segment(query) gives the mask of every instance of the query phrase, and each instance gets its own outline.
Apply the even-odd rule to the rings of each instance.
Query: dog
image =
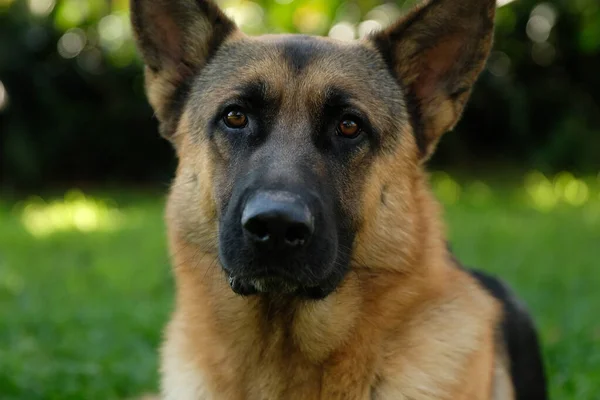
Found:
[[[495,278],[462,268],[448,249],[439,206],[430,190],[425,165],[442,134],[455,126],[491,50],[496,0],[432,0],[421,4],[393,25],[366,38],[350,42],[300,35],[267,35],[253,38],[242,33],[214,3],[203,0],[131,0],[132,27],[145,65],[146,93],[158,119],[161,134],[173,144],[179,160],[166,208],[166,221],[176,287],[176,304],[161,351],[161,396],[165,399],[189,400],[196,399],[321,399],[326,400],[453,399],[546,399],[546,385],[535,327],[522,304]]]

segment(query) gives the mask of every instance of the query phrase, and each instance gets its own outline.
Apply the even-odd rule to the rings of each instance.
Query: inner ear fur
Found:
[[[431,0],[423,3],[390,27],[374,35],[372,39],[405,92],[415,134],[423,161],[430,157],[443,133],[452,129],[459,120],[474,83],[484,67],[492,45],[494,20],[496,5],[496,0]]]
[[[145,64],[146,86],[147,95],[160,123],[161,134],[172,140],[181,111],[189,90],[190,80],[208,61],[221,44],[238,29],[235,25],[212,1],[198,0],[130,0],[131,20],[137,45]]]

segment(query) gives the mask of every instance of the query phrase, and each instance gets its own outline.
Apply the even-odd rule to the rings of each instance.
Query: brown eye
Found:
[[[246,114],[239,110],[232,110],[227,112],[224,118],[224,121],[227,126],[231,128],[238,129],[244,128],[247,124],[248,120]]]
[[[338,131],[339,135],[348,138],[352,138],[357,137],[360,132],[360,128],[357,122],[353,120],[349,119],[344,119],[346,120],[341,121],[338,127]]]

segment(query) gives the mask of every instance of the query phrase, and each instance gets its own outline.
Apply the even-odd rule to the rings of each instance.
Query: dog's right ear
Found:
[[[154,109],[160,123],[161,134],[171,140],[189,89],[190,81],[208,61],[211,56],[227,38],[238,31],[235,25],[213,2],[205,0],[130,0],[131,20],[137,44],[146,65],[146,90],[150,103]]]
[[[392,26],[374,35],[372,39],[400,84],[404,88],[413,122],[417,130],[416,135],[423,162],[430,156],[443,133],[452,129],[459,120],[474,83],[483,69],[492,45],[496,0],[426,0]]]

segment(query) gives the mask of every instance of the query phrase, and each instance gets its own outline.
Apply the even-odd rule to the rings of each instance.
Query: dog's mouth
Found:
[[[311,285],[303,284],[296,280],[281,276],[238,276],[229,274],[228,281],[231,288],[236,294],[244,296],[267,294],[273,294],[316,299],[321,299],[327,296],[333,289],[331,282],[324,282],[320,284]]]
[[[229,284],[234,292],[241,295],[249,295],[263,293],[270,293],[293,294],[297,292],[301,286],[300,284],[291,280],[281,277],[251,277],[229,276]]]

